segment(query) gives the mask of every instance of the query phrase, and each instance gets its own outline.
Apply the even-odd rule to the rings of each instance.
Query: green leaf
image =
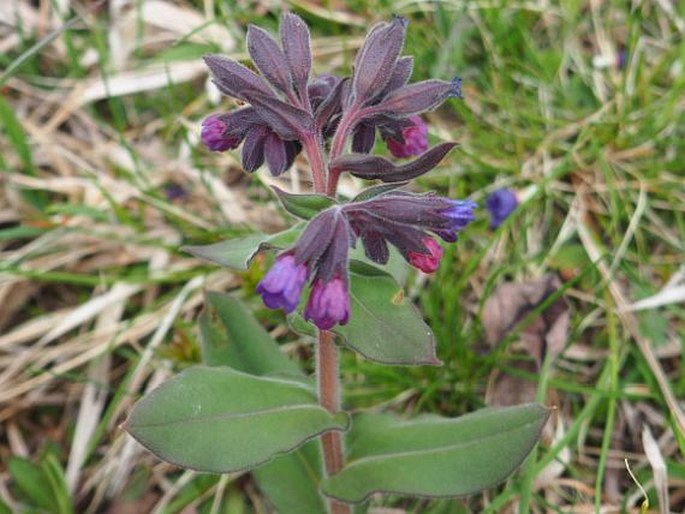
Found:
[[[330,197],[318,194],[297,194],[289,193],[279,188],[272,186],[282,205],[288,212],[298,217],[305,219],[310,219],[317,215],[321,211],[333,206],[337,204],[336,200]]]
[[[400,188],[405,186],[409,183],[405,181],[406,182],[399,182],[386,184],[386,183],[375,185],[364,189],[353,198],[350,202],[361,202],[369,200],[381,195]]]
[[[250,469],[269,460],[278,454],[290,452],[306,441],[328,430],[345,430],[349,421],[344,413],[333,415],[319,405],[312,389],[300,381],[252,376],[226,367],[209,367],[199,366],[190,368],[165,383],[137,403],[125,425],[125,429],[142,444],[160,458],[180,466],[206,472],[226,473]]]
[[[255,319],[251,312],[237,299],[227,294],[209,292],[206,296],[205,307],[199,318],[203,359],[206,364],[212,366],[229,366],[237,370],[256,375],[280,374],[302,376],[302,373],[297,364],[286,357],[281,351],[279,346],[268,333]]]
[[[485,409],[456,419],[429,416],[410,421],[403,421],[389,415],[363,414],[354,418],[352,428],[345,438],[349,452],[348,462],[341,472],[323,481],[322,490],[325,495],[347,502],[361,502],[376,492],[394,493],[408,496],[439,497],[467,495],[489,488],[503,481],[518,467],[533,448],[548,417],[549,410],[535,403],[513,407]]]
[[[13,457],[9,460],[8,469],[19,490],[27,497],[32,504],[41,509],[56,514],[73,514],[73,509],[60,463],[55,455],[48,453],[42,457],[40,462],[36,464],[26,459]]]
[[[196,257],[237,270],[243,271],[247,269],[255,255],[261,251],[274,248],[278,249],[287,247],[295,242],[305,224],[297,224],[287,230],[271,235],[257,233],[208,245],[198,246],[183,246],[181,250],[189,253]]]
[[[55,496],[41,467],[27,459],[16,457],[10,457],[8,464],[8,468],[10,475],[21,492],[25,494],[35,506],[54,512],[52,508],[55,503]]]
[[[295,452],[276,459],[254,470],[253,474],[260,488],[264,491],[275,510],[280,514],[327,514],[327,510],[322,496],[318,490],[322,475],[321,457],[319,441],[310,441],[302,446]]]
[[[350,263],[350,318],[347,325],[335,327],[334,331],[344,337],[347,344],[368,359],[388,364],[426,365],[441,365],[435,354],[435,343],[433,333],[411,302],[405,297],[404,292],[391,275],[375,267],[352,259]]]

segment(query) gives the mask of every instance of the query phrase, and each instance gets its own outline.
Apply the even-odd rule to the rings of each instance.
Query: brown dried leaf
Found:
[[[482,320],[485,330],[488,344],[493,348],[504,338],[523,320],[556,292],[559,286],[559,279],[553,275],[548,275],[539,279],[515,283],[505,283],[498,286],[486,302],[483,309]],[[554,357],[562,351],[567,341],[570,319],[570,310],[565,298],[559,298],[549,306],[522,331],[521,338],[525,345],[526,351],[534,357],[539,367],[549,351]]]

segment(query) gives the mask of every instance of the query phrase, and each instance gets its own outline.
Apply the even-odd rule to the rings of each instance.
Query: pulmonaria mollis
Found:
[[[279,41],[258,27],[249,26],[246,48],[258,73],[229,58],[215,55],[204,56],[217,86],[223,93],[246,105],[231,112],[212,115],[203,122],[202,140],[211,151],[224,151],[242,146],[241,156],[244,169],[251,173],[265,162],[272,175],[279,175],[290,167],[302,149],[309,160],[314,192],[334,199],[339,174],[347,172],[358,177],[397,185],[366,199],[332,206],[318,213],[308,223],[295,244],[281,252],[256,289],[268,307],[291,312],[298,308],[303,291],[309,287],[309,296],[303,310],[303,316],[324,331],[348,322],[350,315],[349,250],[360,241],[367,258],[377,264],[386,264],[393,245],[409,264],[427,273],[435,272],[444,252],[438,240],[455,243],[458,233],[474,219],[475,204],[468,200],[454,200],[430,194],[415,194],[400,190],[399,186],[433,169],[456,144],[447,142],[428,148],[427,128],[420,114],[434,109],[451,97],[461,97],[461,82],[458,78],[448,81],[433,79],[409,84],[413,66],[413,57],[401,55],[408,21],[400,16],[372,26],[357,54],[350,77],[326,73],[313,78],[309,31],[302,20],[289,12],[282,16]],[[378,133],[394,157],[415,158],[399,165],[382,156],[369,155]]]

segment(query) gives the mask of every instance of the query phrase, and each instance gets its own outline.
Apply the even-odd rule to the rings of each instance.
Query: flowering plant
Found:
[[[256,289],[266,306],[287,313],[294,329],[317,335],[316,384],[311,384],[233,297],[211,293],[199,324],[208,366],[191,368],[139,401],[126,425],[130,433],[161,458],[182,466],[209,472],[230,472],[254,469],[257,481],[279,512],[351,512],[350,503],[363,501],[376,491],[421,496],[453,496],[475,492],[504,480],[531,450],[548,413],[536,405],[479,412],[459,419],[423,418],[406,423],[385,415],[363,414],[351,418],[340,406],[336,337],[366,357],[385,364],[437,364],[432,333],[406,298],[392,276],[381,269],[396,252],[410,265],[428,274],[437,270],[443,253],[439,240],[451,244],[474,218],[475,202],[403,191],[405,183],[433,169],[455,145],[449,142],[429,148],[425,123],[419,115],[461,95],[460,80],[428,80],[409,84],[413,58],[401,55],[408,21],[399,16],[372,26],[355,60],[352,76],[321,75],[313,78],[308,28],[296,14],[285,14],[281,20],[280,43],[264,30],[250,25],[247,35],[247,49],[259,74],[231,59],[211,54],[204,58],[220,91],[246,104],[235,111],[210,116],[202,123],[202,141],[212,151],[241,148],[243,168],[250,173],[265,163],[275,177],[289,170],[300,151],[307,156],[314,192],[298,195],[275,190],[285,209],[304,220],[282,234],[250,236],[203,247],[187,247],[192,254],[232,267],[245,268],[255,253],[268,247],[281,249]],[[337,197],[337,183],[342,172],[383,183],[367,189],[347,203]],[[414,159],[399,164],[371,153],[378,133],[394,157]],[[321,448],[306,441],[319,437]],[[303,475],[304,462],[310,475]]]

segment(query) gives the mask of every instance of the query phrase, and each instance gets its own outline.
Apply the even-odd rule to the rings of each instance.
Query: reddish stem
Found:
[[[333,333],[321,330],[318,334],[317,373],[317,381],[320,405],[332,413],[337,413],[340,409],[338,355],[338,350],[336,346]],[[339,472],[344,464],[344,456],[341,435],[339,431],[329,431],[322,434],[321,443],[326,476],[330,476]],[[351,514],[350,506],[333,500],[329,500],[331,514]]]
[[[319,141],[317,135],[313,134],[308,134],[303,137],[301,141],[303,145],[304,150],[307,155],[310,167],[314,189],[316,193],[326,194],[326,165],[322,151],[322,145]]]

